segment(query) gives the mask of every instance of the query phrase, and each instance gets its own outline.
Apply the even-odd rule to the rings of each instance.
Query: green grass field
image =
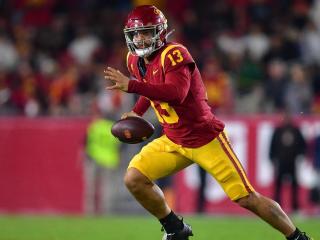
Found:
[[[160,240],[162,236],[158,222],[151,217],[137,216],[92,217],[60,217],[54,216],[50,217],[36,216],[12,216],[2,215],[0,218],[0,240],[154,240]],[[229,239],[246,240],[278,240],[284,239],[279,233],[257,218],[245,217],[226,217],[194,216],[186,216],[186,221],[192,225],[195,235],[191,240],[225,240]],[[312,234],[315,240],[320,240],[320,219],[294,219],[295,223],[302,229]]]

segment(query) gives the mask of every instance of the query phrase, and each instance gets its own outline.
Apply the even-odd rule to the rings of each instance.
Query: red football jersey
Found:
[[[155,53],[150,62],[142,66],[139,57],[128,54],[127,61],[128,71],[138,80],[130,80],[129,85],[128,92],[140,94],[141,95],[133,110],[140,115],[144,113],[150,105],[153,107],[167,137],[175,143],[187,147],[199,147],[205,145],[216,137],[224,129],[224,125],[220,120],[216,119],[207,103],[206,91],[199,71],[193,59],[188,51],[183,45],[175,43],[168,43]]]

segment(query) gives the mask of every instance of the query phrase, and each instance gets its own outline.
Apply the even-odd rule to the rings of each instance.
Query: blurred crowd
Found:
[[[320,114],[320,0],[204,0],[200,1],[184,0],[169,1],[115,0],[0,0],[0,115],[53,116],[77,116],[90,115],[98,108],[105,112],[119,113],[121,109],[132,106],[135,96],[118,92],[106,92],[103,70],[109,64],[126,73],[125,58],[127,50],[123,33],[123,28],[126,16],[134,6],[142,4],[154,4],[162,10],[168,19],[169,29],[175,30],[168,40],[180,42],[187,47],[199,66],[207,89],[210,104],[216,113],[226,114],[243,113],[275,113],[287,108],[292,114]]]

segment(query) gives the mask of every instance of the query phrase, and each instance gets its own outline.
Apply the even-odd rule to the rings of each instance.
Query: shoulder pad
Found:
[[[171,44],[173,45],[168,45],[161,53],[161,65],[165,73],[166,72],[173,70],[173,69],[185,64],[194,63],[194,61],[192,57],[188,51],[183,45],[179,44]]]

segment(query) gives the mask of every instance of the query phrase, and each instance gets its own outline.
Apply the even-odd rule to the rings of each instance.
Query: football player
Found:
[[[231,146],[224,128],[224,124],[213,115],[211,110],[207,103],[206,92],[197,66],[187,49],[181,44],[167,41],[168,31],[167,20],[161,11],[152,5],[137,6],[128,16],[124,29],[124,33],[129,52],[127,56],[127,66],[131,76],[130,78],[110,66],[104,70],[106,80],[112,81],[113,85],[105,88],[109,90],[119,89],[125,92],[139,94],[140,97],[131,112],[123,114],[123,118],[130,116],[142,116],[149,106],[153,108],[163,128],[164,135],[148,144],[131,160],[124,178],[126,186],[139,203],[160,221],[165,232],[163,239],[168,240],[186,240],[193,235],[191,226],[187,224],[170,209],[161,190],[153,181],[175,173],[194,163],[198,164],[216,179],[230,199],[244,208],[250,210],[279,231],[289,240],[306,240],[310,238],[296,227],[276,202],[256,192],[250,183],[241,164]]]

